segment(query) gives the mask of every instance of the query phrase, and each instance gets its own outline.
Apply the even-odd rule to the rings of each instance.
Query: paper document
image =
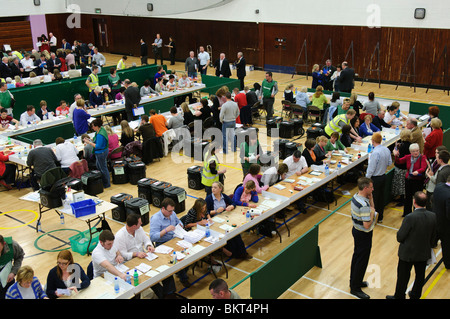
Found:
[[[159,246],[155,248],[155,253],[167,254],[171,253],[173,249],[165,245],[159,245]]]

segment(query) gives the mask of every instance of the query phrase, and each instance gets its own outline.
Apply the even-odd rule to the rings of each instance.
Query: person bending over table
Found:
[[[265,185],[272,186],[277,183],[287,178],[287,175],[289,171],[289,168],[285,161],[282,163],[278,163],[278,167],[274,166],[271,167],[264,172],[261,178],[261,182]]]
[[[107,164],[108,148],[108,135],[104,127],[102,126],[103,122],[100,118],[97,118],[91,122],[91,129],[96,132],[92,141],[86,138],[85,137],[84,142],[93,146],[96,160],[96,165],[97,169],[101,172],[103,185],[105,189],[111,187],[110,180],[110,175]]]
[[[325,163],[330,163],[330,159],[324,160],[326,156],[320,157],[319,157],[315,151],[316,141],[315,139],[311,138],[310,138],[305,141],[305,148],[302,154],[306,160],[309,168],[312,165],[322,165]]]
[[[98,108],[99,106],[106,105],[106,104],[103,98],[101,86],[97,86],[94,90],[90,92],[89,96],[89,100],[90,108]]]
[[[12,189],[12,185],[10,184],[14,184],[15,180],[16,169],[16,165],[8,163],[4,163],[9,161],[9,156],[14,154],[14,152],[10,151],[0,151],[0,184],[7,188],[7,190],[11,190]]]
[[[183,226],[182,222],[179,219],[174,211],[176,203],[170,198],[165,198],[161,204],[161,209],[152,216],[150,222],[150,238],[152,242],[154,242],[156,246],[163,244],[168,241],[169,241],[175,237],[174,232],[177,225]],[[185,268],[176,273],[178,277],[183,286],[187,288],[191,285],[188,279],[187,268]]]
[[[346,148],[339,139],[339,133],[337,132],[333,132],[330,137],[324,149],[327,153],[329,152],[342,150],[346,153],[348,152],[346,149]]]
[[[263,186],[259,186],[259,182],[261,175],[260,176],[261,166],[258,164],[251,164],[249,168],[248,173],[245,177],[243,181],[244,186],[248,181],[252,180],[253,181],[255,185],[255,189],[257,193],[262,193],[262,191],[266,191],[269,187],[267,185]]]
[[[46,294],[51,299],[55,299],[65,295],[58,292],[58,288],[63,290],[67,289],[72,292],[78,293],[79,290],[87,288],[90,284],[90,280],[83,269],[79,264],[74,262],[74,258],[70,250],[63,250],[58,253],[57,258],[57,265],[49,271],[46,284]]]
[[[126,274],[118,270],[115,266],[124,262],[124,259],[119,250],[114,244],[115,237],[110,230],[103,230],[99,236],[99,241],[92,253],[93,279],[94,278],[101,276],[107,271],[113,275],[118,277],[126,281]]]
[[[257,203],[259,199],[258,194],[256,190],[256,186],[254,181],[253,180],[249,180],[243,185],[238,187],[235,192],[232,200],[234,204],[240,206],[244,206],[252,208],[256,208],[258,206],[254,203]]]
[[[75,102],[76,104],[76,109],[74,109],[72,117],[73,119],[73,124],[77,135],[80,136],[88,132],[89,128],[89,124],[88,121],[91,117],[91,115],[86,111],[84,99],[79,99]]]
[[[33,149],[29,152],[26,163],[28,167],[32,167],[32,171],[31,175],[30,182],[34,190],[38,190],[40,187],[38,183],[44,173],[49,170],[53,168],[57,167],[57,159],[55,154],[52,149],[48,147],[44,147],[42,142],[39,138],[33,141]]]
[[[62,137],[58,137],[55,141],[56,146],[55,149],[55,153],[56,157],[60,164],[63,171],[68,175],[70,172],[70,166],[75,162],[79,161],[78,155],[79,151],[74,144],[67,141]]]
[[[223,193],[223,184],[217,181],[212,184],[211,190],[211,194],[207,195],[205,199],[207,205],[207,209],[211,216],[219,214],[225,211],[229,212],[233,210],[236,206],[233,202],[231,198],[227,195]],[[253,257],[246,252],[245,246],[240,235],[234,237],[228,241],[226,246],[223,248],[223,252],[229,257],[241,259],[250,259]]]
[[[19,121],[18,121],[8,114],[8,110],[5,108],[1,108],[0,111],[0,131],[3,131],[9,128],[9,125],[15,125],[15,129],[18,129],[19,125]],[[15,124],[10,124],[13,123]]]

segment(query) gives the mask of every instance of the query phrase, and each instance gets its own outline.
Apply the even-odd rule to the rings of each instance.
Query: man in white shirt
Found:
[[[34,63],[32,59],[30,58],[30,54],[28,53],[26,53],[24,57],[20,62],[22,65],[22,66],[24,69],[23,77],[28,77],[29,75],[29,71],[30,73],[33,67],[34,69]]]
[[[103,275],[107,271],[113,275],[119,277],[124,280],[126,280],[126,274],[121,272],[117,270],[115,266],[124,262],[124,259],[121,255],[119,250],[114,245],[114,240],[115,238],[111,231],[107,230],[103,230],[99,236],[99,242],[95,249],[93,250],[92,255],[93,278]]]
[[[293,175],[299,176],[303,174],[308,172],[309,169],[307,163],[306,159],[302,156],[300,151],[296,150],[292,155],[283,160],[283,163],[287,165],[289,169],[287,175],[286,173],[286,178],[288,178]]]
[[[200,65],[199,69],[201,73],[202,74],[207,74],[207,68],[210,62],[210,57],[209,53],[205,51],[203,46],[200,46],[199,49],[200,52],[198,54],[199,65]]]
[[[28,104],[27,109],[24,113],[21,114],[20,119],[20,125],[22,126],[26,126],[29,124],[40,122],[40,118],[35,114],[35,107],[31,105],[29,105]]]
[[[118,249],[121,255],[127,261],[135,257],[140,258],[145,258],[149,255],[146,253],[152,253],[155,249],[152,244],[148,235],[144,231],[142,227],[142,221],[140,215],[136,214],[128,214],[126,221],[126,225],[119,230],[116,234],[114,246]],[[163,298],[167,295],[171,294],[175,292],[175,283],[173,277],[171,276],[162,281],[163,287],[159,284],[155,284],[152,289],[159,298]]]
[[[105,65],[105,62],[106,60],[103,54],[99,53],[98,48],[94,47],[96,48],[93,49],[94,53],[92,57],[92,61],[95,61],[97,66],[101,67]]]
[[[61,165],[61,167],[66,173],[70,173],[70,166],[75,162],[79,161],[78,153],[79,153],[78,149],[76,148],[74,144],[64,140],[65,139],[61,137],[57,137],[55,142],[56,144],[55,150],[55,154],[57,159]]]
[[[73,113],[74,111],[77,107],[77,101],[82,98],[81,94],[77,93],[74,96],[74,101],[71,105],[69,109],[69,117],[71,118],[73,117]]]
[[[57,48],[57,38],[52,34],[54,33],[50,32],[49,35],[50,40],[49,38],[50,51],[52,52],[56,52]]]

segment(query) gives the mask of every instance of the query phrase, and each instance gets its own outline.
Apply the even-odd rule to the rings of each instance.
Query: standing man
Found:
[[[163,64],[163,55],[162,51],[163,41],[158,32],[155,39],[153,44],[152,42],[153,50],[154,54],[155,64],[157,64],[157,58],[160,57],[161,63],[162,66]]]
[[[394,296],[386,296],[387,299],[405,299],[405,294],[411,273],[411,269],[414,265],[415,274],[414,285],[409,293],[410,299],[420,299],[425,279],[425,273],[427,262],[431,257],[431,251],[437,244],[437,233],[436,214],[425,209],[426,201],[426,194],[421,191],[414,193],[413,205],[416,209],[405,217],[401,226],[397,233],[397,241],[400,243],[398,253],[399,259],[397,269],[397,282]]]
[[[278,88],[277,81],[274,81],[272,76],[272,72],[268,71],[265,75],[265,78],[262,82],[261,88],[262,94],[263,107],[265,108],[267,115],[267,119],[273,117],[273,113],[274,113],[273,107],[275,99],[275,96],[278,92]]]
[[[375,210],[374,202],[372,194],[373,190],[373,184],[370,178],[364,177],[358,178],[358,192],[353,197],[351,201],[351,212],[353,224],[352,233],[354,240],[354,250],[351,263],[350,278],[350,293],[361,299],[370,299],[370,296],[364,293],[361,288],[368,287],[368,283],[363,281],[369,260],[372,246],[373,229],[375,225],[377,216]]]
[[[7,114],[12,116],[13,107],[15,102],[14,97],[11,93],[7,88],[7,86],[6,82],[0,82],[0,103],[1,107],[6,109],[7,110]]]
[[[441,241],[443,261],[446,269],[450,269],[450,176],[446,179],[446,183],[437,184],[433,193],[433,206],[432,204],[433,211],[436,215],[437,223],[437,231],[438,237]]]
[[[333,91],[333,80],[331,80],[331,77],[336,70],[336,67],[333,66],[331,61],[329,58],[326,62],[325,66],[323,68],[323,73],[325,77],[324,90]]]
[[[124,81],[124,86],[126,89],[124,93],[125,103],[125,110],[128,122],[132,121],[137,118],[133,113],[133,109],[137,108],[139,105],[141,99],[140,92],[139,88],[135,87],[136,86],[131,85],[131,81],[127,79],[127,80]]]
[[[54,53],[56,53],[57,47],[57,38],[54,36],[52,32],[50,32],[49,35],[49,41],[50,51]]]
[[[10,237],[4,237],[0,234],[0,272],[4,271],[8,273],[5,287],[0,282],[0,299],[5,299],[5,296],[8,289],[11,286],[15,283],[15,277],[18,271],[21,267],[25,254],[23,248],[15,241]]]
[[[147,65],[148,63],[148,46],[143,38],[141,38],[140,41],[140,53],[141,65]]]
[[[379,215],[378,220],[379,223],[382,223],[384,210],[385,202],[384,196],[386,183],[385,182],[386,176],[385,174],[388,166],[392,165],[392,159],[391,154],[388,148],[382,145],[382,137],[381,133],[377,132],[372,135],[373,152],[369,154],[368,165],[366,173],[366,177],[371,179],[373,182],[374,191],[373,192],[373,197],[375,205],[375,209]]]
[[[210,62],[210,57],[209,53],[205,51],[203,46],[200,46],[199,49],[200,52],[198,53],[199,67],[200,72],[203,76],[203,74],[207,74],[207,68]]]
[[[244,88],[244,79],[246,75],[246,62],[242,52],[238,52],[237,55],[237,59],[238,59],[235,63],[236,70],[237,76],[240,81],[240,90],[243,90]]]
[[[99,69],[96,65],[92,67],[92,71],[87,78],[85,83],[89,90],[89,94],[97,87],[99,86],[99,82],[98,73]]]
[[[92,58],[92,62],[95,62],[96,65],[100,67],[102,67],[106,64],[106,60],[103,54],[99,53],[98,48],[94,46]]]
[[[348,67],[348,64],[345,60],[342,64],[342,70],[340,74],[336,79],[336,84],[338,84],[340,92],[344,92],[351,93],[352,90],[354,86],[354,80],[355,72],[353,68]]]
[[[219,118],[222,123],[223,145],[223,153],[226,154],[228,149],[228,141],[232,142],[231,148],[233,152],[236,152],[235,130],[236,126],[236,120],[239,115],[239,111],[238,104],[231,99],[231,93],[227,92],[225,95],[227,100],[222,106],[220,111]]]
[[[71,50],[72,48],[70,44],[70,43],[67,42],[66,39],[62,39],[62,48],[64,51],[67,50]]]
[[[231,76],[231,72],[228,60],[226,58],[224,53],[221,53],[220,56],[221,57],[217,60],[216,61],[214,66],[216,70],[215,75],[219,77],[224,77],[228,78]]]
[[[424,145],[424,140],[421,129],[418,126],[417,119],[413,118],[408,118],[406,122],[406,128],[410,130],[411,132],[411,142],[412,144],[416,143],[419,145],[419,149],[421,154],[423,153]]]
[[[192,78],[196,78],[199,66],[199,62],[197,58],[195,56],[194,51],[190,51],[189,56],[186,60],[185,63],[185,70],[188,74],[188,77]]]

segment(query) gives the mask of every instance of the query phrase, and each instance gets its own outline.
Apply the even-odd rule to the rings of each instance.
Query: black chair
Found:
[[[261,119],[260,108],[261,103],[259,101],[255,103],[251,108],[252,118],[256,118]]]
[[[282,100],[281,102],[282,104],[282,108],[281,115],[283,118],[283,112],[289,117],[287,118],[291,118],[293,114],[293,110],[292,103],[290,101],[286,100]]]
[[[93,269],[93,265],[92,261],[91,261],[88,266],[87,269],[87,275],[90,280],[93,280],[93,276],[94,274]]]
[[[309,105],[308,108],[308,118],[311,124],[312,123],[320,122],[320,118],[322,114],[321,110],[317,107],[312,105]],[[315,119],[319,119],[318,121]]]

